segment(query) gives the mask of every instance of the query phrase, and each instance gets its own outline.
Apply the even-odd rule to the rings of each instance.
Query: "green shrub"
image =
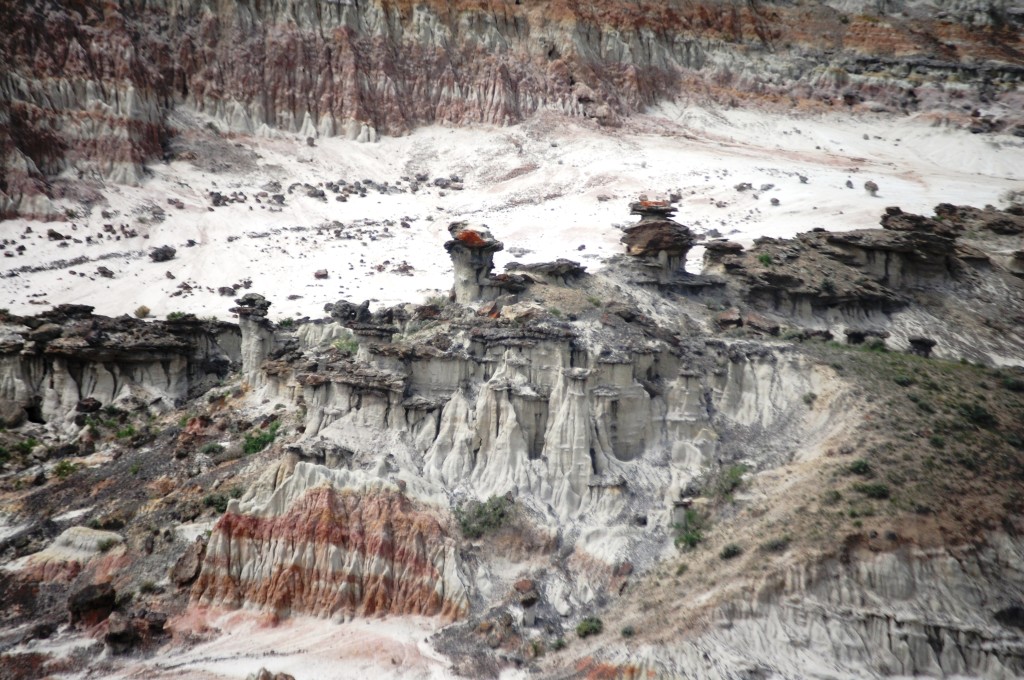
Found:
[[[822,498],[822,503],[830,506],[834,505],[838,503],[842,500],[842,494],[838,490],[832,489],[824,494]]]
[[[854,490],[872,499],[886,499],[890,497],[890,490],[887,484],[881,483],[858,483],[853,485]]]
[[[59,478],[64,479],[77,471],[78,465],[68,460],[60,460],[55,466],[53,470],[54,474]]]
[[[219,494],[207,494],[203,499],[203,505],[206,507],[212,507],[219,513],[225,513],[228,503],[228,497],[224,494],[217,493]]]
[[[731,495],[743,485],[743,475],[748,471],[748,467],[741,464],[736,465],[732,465],[722,471],[717,482],[715,490],[717,495],[721,497],[727,497]]]
[[[997,420],[984,406],[977,402],[970,404],[961,404],[960,410],[964,417],[972,423],[981,427],[991,427],[997,424]]]
[[[1003,387],[1011,391],[1018,392],[1024,392],[1024,379],[1013,377],[1005,377],[1001,380]]]
[[[757,258],[758,262],[764,266],[770,266],[774,264],[774,260],[771,254],[765,253],[761,253]]]
[[[581,638],[585,638],[594,635],[600,634],[603,630],[603,623],[600,618],[594,617],[586,617],[577,625],[576,630],[577,635]]]
[[[278,321],[278,327],[286,329],[293,328],[295,324],[294,320],[291,318],[283,318]]]
[[[206,444],[200,449],[201,453],[209,455],[215,455],[219,454],[223,452],[225,447],[221,444],[216,442],[211,442]]]
[[[684,563],[680,563],[677,567],[675,574],[677,576],[681,576],[685,574],[688,570],[688,564]]]
[[[119,539],[111,538],[103,539],[97,543],[97,548],[101,553],[105,553],[112,549],[120,543]]]
[[[693,549],[703,541],[703,532],[705,521],[703,517],[694,509],[687,509],[684,514],[683,522],[674,526],[676,534],[674,541],[675,546],[680,549]]]
[[[830,296],[834,296],[837,291],[834,282],[830,278],[826,277],[822,281],[820,288],[822,292]]]
[[[812,406],[815,402],[817,398],[816,393],[810,392],[804,394],[802,398],[804,403],[808,406]]]
[[[358,341],[353,337],[346,338],[340,338],[333,341],[332,346],[335,349],[351,355],[356,353],[358,350]]]
[[[720,551],[719,556],[722,560],[731,560],[743,554],[743,548],[736,544],[728,544]]]
[[[132,425],[128,425],[116,431],[116,438],[121,439],[133,437],[136,433],[136,429]]]
[[[883,338],[872,337],[865,342],[863,346],[865,350],[873,352],[888,352],[888,349]]]
[[[173,321],[182,320],[191,315],[187,314],[189,313],[178,311],[173,311],[168,313],[166,317],[167,321]]]
[[[762,551],[772,553],[778,553],[785,552],[788,548],[791,542],[790,537],[786,536],[772,539],[762,544],[760,547]]]
[[[466,538],[473,539],[481,538],[485,534],[495,531],[503,526],[511,517],[513,502],[505,496],[492,496],[486,502],[470,501],[455,508],[454,513],[463,534]]]
[[[626,626],[621,629],[621,633],[622,637],[628,638],[632,638],[635,634],[635,628],[632,626]]]
[[[911,377],[903,375],[898,375],[893,378],[893,380],[896,384],[903,387],[907,387],[913,385],[915,381]]]
[[[145,580],[140,586],[138,591],[142,594],[147,594],[155,592],[157,588],[156,584],[150,580]]]
[[[129,471],[133,476],[138,474],[141,469],[141,463],[135,462],[130,466]]]
[[[848,467],[849,473],[865,476],[872,474],[872,469],[870,463],[863,459],[859,459],[852,462]]]
[[[559,651],[567,647],[567,644],[564,638],[558,637],[552,644],[552,649],[555,651]]]
[[[34,438],[30,437],[15,444],[14,443],[14,448],[23,455],[28,455],[40,443]]]
[[[244,488],[238,485],[234,485],[229,491],[230,498],[237,499],[241,498],[244,493]]]
[[[931,446],[937,449],[944,449],[946,442],[945,438],[940,435],[932,435],[929,439]]]
[[[243,451],[247,454],[253,454],[261,451],[271,444],[275,439],[280,423],[276,421],[266,430],[246,435],[243,444]]]

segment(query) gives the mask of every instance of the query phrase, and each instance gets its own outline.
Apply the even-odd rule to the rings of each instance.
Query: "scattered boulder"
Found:
[[[744,325],[754,330],[771,335],[778,335],[780,328],[779,324],[756,312],[749,311],[743,314],[742,319]]]
[[[97,274],[104,278],[114,278],[114,272],[108,268],[104,266],[97,267]]]
[[[191,583],[198,577],[206,551],[206,540],[202,537],[197,537],[194,543],[184,552],[171,569],[170,576],[171,581],[179,587],[184,587]]]
[[[259,671],[250,674],[246,676],[246,680],[295,680],[294,676],[286,673],[272,673],[268,670],[264,668],[260,668]]]
[[[742,319],[739,309],[736,308],[732,308],[719,313],[716,317],[716,322],[720,328],[725,329],[742,327]]]
[[[108,618],[116,605],[116,592],[111,583],[87,584],[71,593],[68,600],[68,608],[72,624],[81,622],[84,626],[93,626]]]
[[[0,398],[0,425],[6,428],[14,428],[18,427],[24,423],[27,417],[26,412],[22,405],[15,401],[7,399]]]
[[[919,336],[910,336],[908,340],[910,347],[909,349],[910,353],[926,358],[930,357],[932,350],[937,343],[935,339]]]
[[[877,196],[877,193],[879,189],[878,185],[873,181],[869,180],[865,182],[864,187],[868,194],[873,197]]]
[[[149,255],[153,262],[163,262],[168,261],[174,258],[176,254],[176,249],[170,246],[165,245],[154,248]]]
[[[88,397],[81,400],[79,400],[76,406],[76,411],[80,413],[93,413],[99,411],[102,407],[102,403],[98,400],[92,397]]]
[[[328,279],[329,275],[328,270],[324,269],[321,269],[314,272],[314,278],[319,280]]]
[[[139,632],[133,624],[133,620],[115,612],[108,618],[107,630],[104,636],[104,642],[112,654],[119,655],[127,653],[140,642],[141,638]]]

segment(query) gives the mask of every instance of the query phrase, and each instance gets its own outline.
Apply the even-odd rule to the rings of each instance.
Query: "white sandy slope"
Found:
[[[429,640],[440,625],[437,621],[420,617],[362,619],[341,623],[330,623],[310,617],[293,616],[279,623],[272,623],[264,616],[254,612],[240,611],[219,614],[192,611],[188,620],[178,619],[172,622],[180,639],[167,645],[155,655],[147,658],[117,658],[117,663],[101,675],[109,680],[146,679],[241,680],[263,668],[275,673],[288,673],[299,679],[338,680],[436,680],[453,677],[448,659],[432,649]],[[96,641],[86,635],[66,629],[46,640],[31,640],[12,648],[11,653],[37,652],[63,658],[87,648],[97,649]],[[68,680],[99,677],[94,669],[68,673],[59,676]]]
[[[427,128],[373,145],[323,138],[312,149],[299,137],[239,138],[230,141],[255,150],[260,159],[246,172],[205,173],[188,161],[152,165],[152,177],[139,187],[107,185],[103,191],[116,217],[104,219],[97,204],[87,218],[49,224],[15,219],[0,223],[0,236],[28,245],[25,255],[0,259],[0,305],[16,313],[33,313],[57,303],[86,303],[109,315],[127,314],[144,304],[158,317],[175,310],[228,318],[233,299],[218,295],[215,289],[251,278],[253,290],[272,300],[271,318],[323,315],[323,304],[341,298],[385,304],[419,300],[450,288],[451,267],[443,248],[449,222],[460,218],[486,224],[507,246],[532,251],[518,258],[504,251],[496,260],[543,261],[567,256],[597,270],[603,258],[621,251],[619,225],[631,222],[627,203],[640,194],[682,193],[678,220],[701,233],[711,229],[746,243],[759,236],[788,236],[817,227],[835,230],[875,227],[886,205],[929,214],[936,203],[997,204],[1008,190],[1024,190],[1024,140],[925,126],[911,118],[855,117],[787,117],[740,111],[664,106],[611,131],[546,113],[511,128]],[[432,178],[456,173],[464,179],[465,190],[443,192],[430,185],[416,194],[370,194],[339,204],[328,191],[326,202],[295,192],[279,212],[253,202],[252,197],[266,181],[318,183],[337,179],[391,182],[420,171]],[[137,227],[140,238],[61,248],[44,237],[48,227],[79,238],[101,231],[104,223]],[[208,211],[210,190],[247,192],[250,201]],[[91,262],[32,273],[16,273],[17,268],[50,264],[83,255]],[[168,213],[164,222],[144,224],[137,209],[151,201]],[[153,264],[144,253],[162,243],[177,247],[176,259]],[[315,227],[335,221],[346,225],[340,240],[330,229],[317,236]],[[192,296],[170,297],[184,281],[196,288]],[[862,187],[869,178],[880,186],[879,197],[870,197]],[[403,260],[413,266],[412,276],[390,272]],[[115,272],[113,280],[95,275],[100,264]],[[170,196],[184,201],[185,211],[166,205]],[[690,271],[699,267],[700,247],[691,254]],[[331,278],[315,281],[313,271],[327,268]],[[748,181],[755,189],[740,193],[733,187]],[[359,232],[361,220],[378,223]],[[394,220],[385,237],[382,222]],[[412,228],[397,226],[405,218]]]

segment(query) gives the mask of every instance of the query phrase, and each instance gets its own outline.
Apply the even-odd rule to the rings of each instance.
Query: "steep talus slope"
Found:
[[[266,134],[275,129],[372,141],[380,134],[400,134],[426,122],[512,124],[543,108],[592,119],[605,126],[662,99],[684,97],[788,107],[832,107],[926,113],[983,132],[1021,129],[1019,82],[1024,71],[1019,14],[999,0],[950,6],[937,19],[926,5],[885,13],[854,3],[849,7],[713,0],[702,2],[476,2],[220,2],[8,2],[0,6],[1,55],[9,70],[0,75],[0,212],[45,216],[53,212],[46,196],[90,193],[89,185],[68,180],[104,177],[128,183],[142,180],[145,160],[174,155],[175,132],[167,116],[178,105],[212,114],[229,132]],[[53,184],[50,179],[66,170],[75,171]]]

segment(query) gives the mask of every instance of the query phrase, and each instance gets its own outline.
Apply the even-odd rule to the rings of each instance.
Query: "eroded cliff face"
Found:
[[[173,154],[175,130],[167,115],[181,105],[212,115],[231,133],[267,134],[278,128],[311,137],[340,135],[368,142],[430,122],[512,124],[543,108],[590,118],[605,126],[662,99],[695,98],[763,105],[922,112],[981,132],[1020,129],[1021,15],[1002,0],[944,4],[938,17],[930,6],[906,5],[747,3],[719,0],[697,3],[665,2],[422,3],[390,2],[223,2],[23,3],[10,0],[2,7],[3,59],[10,69],[0,79],[0,146],[2,214],[50,215],[49,196],[87,191],[85,184],[51,179],[68,169],[78,178],[104,177],[127,183],[142,180],[145,160]]]
[[[23,409],[30,421],[76,432],[84,424],[82,420],[104,406],[132,409],[143,408],[165,413],[213,386],[240,363],[240,335],[235,324],[189,320],[152,325],[126,316],[116,319],[91,315],[91,306],[64,305],[34,318],[5,317],[1,359],[0,400],[16,409]]]
[[[581,665],[587,677],[676,677],[683,672],[711,680],[730,678],[743,673],[795,678],[916,676],[933,677],[963,676],[1006,679],[1019,677],[1024,670],[1024,646],[1018,633],[1005,624],[1012,620],[1024,586],[1017,566],[1022,558],[1020,540],[997,531],[983,543],[925,549],[912,545],[892,545],[892,539],[852,540],[838,558],[780,569],[739,597],[713,611],[702,634],[690,639],[666,642],[658,651],[602,664],[593,659]]]

